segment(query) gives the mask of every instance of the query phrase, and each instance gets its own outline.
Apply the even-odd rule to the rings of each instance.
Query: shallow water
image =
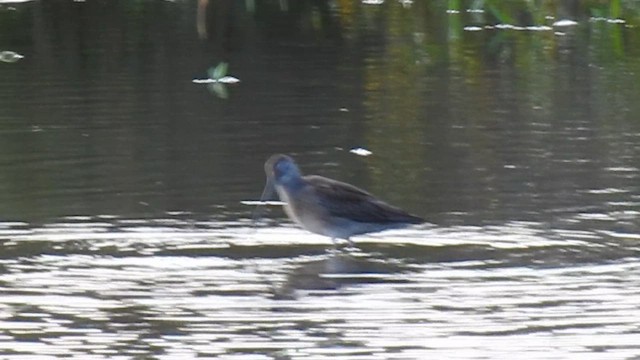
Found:
[[[2,252],[0,288],[3,294],[0,310],[1,352],[14,358],[77,356],[81,358],[120,357],[187,358],[203,357],[284,359],[333,357],[394,359],[419,358],[507,358],[516,353],[523,358],[632,358],[638,354],[640,271],[638,239],[614,232],[554,230],[538,223],[512,223],[501,226],[476,227],[472,226],[443,227],[427,225],[360,238],[357,250],[333,250],[327,239],[286,226],[251,227],[241,223],[185,220],[185,214],[161,219],[74,218],[39,228],[17,223],[1,224]]]
[[[486,2],[484,9],[474,8],[479,2],[336,2],[42,1],[0,2],[0,49],[21,55],[0,64],[0,359],[178,359],[201,358],[238,359],[640,359],[640,129],[638,12],[628,3],[619,9],[598,3],[546,2]],[[356,249],[335,248],[330,240],[298,229],[273,205],[259,223],[252,223],[253,205],[264,185],[263,162],[271,153],[291,153],[305,170],[356,184],[428,220],[424,225],[354,238]],[[222,60],[240,82],[213,88],[203,81]]]

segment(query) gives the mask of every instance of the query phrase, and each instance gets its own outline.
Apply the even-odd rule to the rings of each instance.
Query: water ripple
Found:
[[[289,226],[247,228],[244,222],[184,221],[175,218],[144,220],[109,218],[77,217],[42,226],[19,223],[0,223],[0,292],[0,352],[16,358],[36,356],[52,358],[71,356],[86,358],[114,357],[192,358],[206,357],[250,359],[355,358],[500,358],[516,353],[527,359],[579,356],[583,358],[624,358],[640,352],[637,342],[640,288],[637,236],[606,230],[551,229],[535,222],[514,222],[499,226],[467,226],[443,228],[431,225],[358,238],[359,250],[350,252],[333,250],[329,240]],[[577,219],[582,221],[609,220],[582,214]]]

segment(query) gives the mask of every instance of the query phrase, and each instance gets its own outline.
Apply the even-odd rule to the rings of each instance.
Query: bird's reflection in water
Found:
[[[273,299],[295,299],[299,294],[298,290],[314,291],[331,290],[336,290],[346,285],[392,282],[396,283],[407,281],[392,275],[408,271],[407,267],[400,263],[391,263],[387,260],[368,254],[332,250],[323,259],[306,262],[291,270],[284,283],[278,285],[273,288]]]

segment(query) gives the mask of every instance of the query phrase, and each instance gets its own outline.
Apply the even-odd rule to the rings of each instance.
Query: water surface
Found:
[[[112,358],[331,359],[503,359],[638,359],[640,331],[640,161],[638,9],[634,3],[544,2],[540,4],[489,2],[479,9],[476,2],[333,2],[54,1],[0,2],[0,51],[12,51],[25,57],[0,64],[0,359]],[[304,170],[354,183],[429,220],[425,225],[355,238],[357,250],[336,250],[330,240],[295,228],[275,206],[255,225],[251,219],[254,208],[242,202],[258,198],[264,184],[263,160],[275,152],[292,153]],[[242,80],[221,90],[194,82],[222,61],[229,64],[228,74]],[[372,153],[361,157],[349,150],[361,147]],[[557,26],[560,20],[576,21],[572,26]]]

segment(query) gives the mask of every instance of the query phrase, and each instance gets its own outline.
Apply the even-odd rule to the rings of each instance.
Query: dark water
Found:
[[[353,1],[199,1],[0,1],[0,48],[25,57],[1,55],[0,70],[0,359],[97,358],[344,359],[640,359],[640,51],[640,10],[634,2],[488,2],[413,2],[386,1],[381,6]],[[252,208],[240,202],[258,198],[264,182],[262,161],[278,151],[292,154],[305,170],[354,183],[429,220],[427,225],[355,238],[359,251],[335,252],[329,240],[297,229],[275,207],[259,227],[251,225]],[[193,83],[222,61],[229,63],[228,74],[241,82],[214,87]],[[373,154],[361,157],[349,151],[360,146]],[[554,26],[559,20],[574,20],[576,25]]]

